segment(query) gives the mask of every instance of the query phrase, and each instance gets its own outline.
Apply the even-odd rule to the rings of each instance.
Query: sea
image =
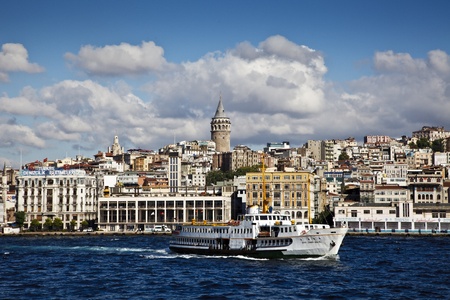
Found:
[[[446,299],[450,299],[450,237],[414,236],[347,236],[338,256],[331,258],[286,259],[256,259],[239,256],[231,257],[221,257],[174,254],[168,248],[171,237],[146,235],[97,235],[75,236],[0,236],[0,299],[224,299]]]

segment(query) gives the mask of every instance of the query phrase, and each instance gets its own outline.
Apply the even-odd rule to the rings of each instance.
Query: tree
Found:
[[[32,231],[37,231],[41,230],[42,226],[40,222],[36,219],[33,219],[31,222],[29,230]]]
[[[43,226],[44,230],[48,231],[52,230],[53,224],[52,220],[49,218],[47,218],[44,223]]]
[[[25,222],[26,218],[26,213],[23,211],[19,211],[14,214],[15,216],[16,224],[22,229],[23,226]]]
[[[431,144],[431,147],[434,153],[435,152],[444,152],[445,149],[444,144],[444,140],[442,139],[436,139],[438,140],[434,140]]]
[[[420,138],[417,142],[416,144],[419,149],[429,148],[431,146],[429,140],[426,138]]]
[[[261,167],[261,165],[254,165],[254,166],[238,168],[237,170],[233,171],[221,171],[223,170],[210,171],[206,176],[206,184],[209,185],[215,184],[220,181],[231,180],[236,176],[243,176],[247,174],[245,173],[252,172],[259,172]]]
[[[71,231],[75,231],[76,222],[73,218],[70,222],[70,229]]]
[[[333,224],[333,214],[330,209],[328,205],[324,208],[326,209],[319,214],[316,219],[315,217],[312,221],[313,224]]]
[[[55,218],[52,225],[54,230],[62,230],[63,224],[62,220],[59,218]]]
[[[81,223],[81,228],[83,229],[87,228],[89,224],[87,220],[83,220]]]
[[[346,151],[343,150],[339,156],[338,159],[340,161],[344,160],[348,160],[349,158],[349,156]]]

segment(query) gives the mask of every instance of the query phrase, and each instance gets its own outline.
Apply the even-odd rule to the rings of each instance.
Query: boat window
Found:
[[[267,216],[260,216],[260,220],[267,220]]]

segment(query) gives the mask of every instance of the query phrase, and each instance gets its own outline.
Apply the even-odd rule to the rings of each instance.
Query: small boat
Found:
[[[283,215],[279,213],[261,213],[258,207],[253,206],[247,209],[247,213],[227,223],[198,223],[194,221],[190,224],[178,226],[176,237],[170,242],[170,250],[177,253],[188,254],[219,255],[240,255],[261,258],[282,258],[336,256],[338,253],[348,229],[347,227],[333,228],[325,224],[295,224],[288,215]]]

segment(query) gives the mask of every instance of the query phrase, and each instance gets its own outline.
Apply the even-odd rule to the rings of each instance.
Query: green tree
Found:
[[[89,225],[88,221],[87,220],[83,220],[81,223],[81,229],[84,229],[88,227]]]
[[[444,144],[444,140],[442,139],[436,139],[438,140],[434,140],[431,144],[431,148],[433,151],[434,152],[444,152],[445,150]]]
[[[329,224],[329,225],[333,224],[333,215],[330,209],[328,205],[323,212],[319,213],[318,217],[313,219],[312,222],[312,223],[317,224]]]
[[[52,225],[53,229],[57,231],[62,230],[63,226],[63,223],[61,219],[59,218],[55,218]]]
[[[37,231],[41,230],[42,226],[42,225],[37,219],[33,219],[31,222],[29,230],[32,231]]]
[[[14,214],[15,216],[16,223],[22,230],[23,225],[24,225],[26,218],[26,213],[23,211],[18,211]]]
[[[254,165],[256,166],[244,167],[240,168],[234,171],[226,171],[226,172],[219,170],[207,172],[209,173],[206,176],[206,184],[209,185],[215,184],[218,182],[227,180],[231,180],[236,176],[244,176],[246,173],[251,172],[259,172],[262,166],[258,165]]]
[[[340,155],[339,154],[338,160],[342,161],[343,160],[348,160],[350,158],[346,151],[343,150]]]
[[[416,144],[419,149],[430,148],[431,144],[430,146],[430,141],[426,138],[420,138],[417,142]]]
[[[70,222],[70,229],[71,231],[75,231],[76,222],[73,218]]]
[[[410,141],[409,146],[411,149],[417,149],[418,148],[416,144],[417,143],[411,142]]]
[[[53,226],[53,222],[51,218],[46,218],[46,219],[43,225],[44,230],[48,231],[52,230]]]

